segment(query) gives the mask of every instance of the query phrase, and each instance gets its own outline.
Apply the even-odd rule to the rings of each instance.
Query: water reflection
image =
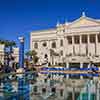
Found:
[[[57,79],[54,77],[50,77],[46,79],[46,76],[44,79],[42,76],[36,77],[36,75],[32,73],[25,73],[27,74],[22,74],[23,77],[21,78],[17,77],[19,76],[15,74],[6,74],[1,78],[0,93],[0,100],[100,100],[99,94],[100,92],[99,82],[98,78],[94,78],[93,80],[87,79],[69,79],[62,77],[61,77],[58,79]]]

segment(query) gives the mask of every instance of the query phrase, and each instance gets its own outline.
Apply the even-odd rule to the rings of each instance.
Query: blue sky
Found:
[[[80,17],[81,16],[81,12],[84,11],[86,12],[87,16],[91,16],[89,17],[100,19],[100,0],[0,0],[0,38],[2,39],[15,40],[18,44],[18,36],[20,36],[24,35],[25,39],[26,39],[25,44],[25,50],[28,50],[29,48],[29,36],[31,31],[44,29],[56,27],[55,26],[58,19],[62,24],[65,20],[70,21],[72,21]]]

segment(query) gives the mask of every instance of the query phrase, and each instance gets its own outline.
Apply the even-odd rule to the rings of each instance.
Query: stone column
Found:
[[[95,38],[95,55],[98,55],[97,51],[98,45],[98,36],[97,38],[98,35],[96,33]]]
[[[80,56],[82,54],[81,51],[82,40],[82,36],[80,34],[79,40],[80,38],[80,43],[79,52]]]
[[[75,55],[75,50],[74,45],[75,47],[74,42],[74,36],[72,36],[72,42],[73,50],[73,54],[71,55]]]
[[[87,35],[87,56],[89,56],[89,51],[90,39],[89,35]]]
[[[66,68],[69,68],[69,62],[66,63]],[[68,80],[69,76],[69,75],[66,75]]]
[[[80,62],[80,68],[83,68],[83,62]],[[83,79],[83,76],[80,76],[80,79]]]

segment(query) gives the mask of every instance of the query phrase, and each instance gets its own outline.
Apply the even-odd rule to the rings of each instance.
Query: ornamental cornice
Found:
[[[100,34],[100,31],[93,31],[95,32],[91,31],[92,32],[85,31],[87,32],[83,31],[85,32],[79,32],[67,33],[64,34],[64,37],[68,36],[79,35],[87,35],[96,34]]]
[[[54,41],[58,39],[54,38],[52,39],[39,39],[31,41],[33,42],[39,42],[50,41]]]
[[[48,34],[52,35],[50,34],[56,34],[56,30],[57,32],[56,27],[55,29],[51,29],[45,30],[35,31],[31,32],[31,36],[37,36],[40,35],[38,36],[43,35],[50,35]]]
[[[66,30],[65,29],[65,33],[73,33],[80,32],[80,33],[84,32],[82,33],[87,32],[100,32],[100,26],[96,26],[98,27],[87,27],[83,28],[85,27],[75,28],[71,28],[70,30],[70,28]]]

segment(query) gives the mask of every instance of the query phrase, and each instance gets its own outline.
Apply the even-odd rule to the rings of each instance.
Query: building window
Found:
[[[56,42],[53,42],[52,44],[52,48],[56,48]]]
[[[48,58],[48,55],[46,54],[45,53],[44,58]]]
[[[61,49],[60,54],[62,57],[63,55],[63,51]]]
[[[74,36],[74,42],[75,44],[79,44],[80,40],[79,36]]]
[[[93,34],[94,35],[90,35],[90,43],[95,43],[95,35]]]
[[[100,44],[100,34],[98,34],[98,41]]]
[[[46,41],[45,43],[44,41],[43,46],[46,47],[47,45]]]
[[[63,40],[60,40],[60,46],[63,46]]]
[[[87,43],[87,35],[82,35],[82,43]]]
[[[67,36],[68,44],[72,44],[72,37],[71,36]]]
[[[36,43],[38,42],[34,43],[34,48],[37,49],[38,49],[38,43]]]

